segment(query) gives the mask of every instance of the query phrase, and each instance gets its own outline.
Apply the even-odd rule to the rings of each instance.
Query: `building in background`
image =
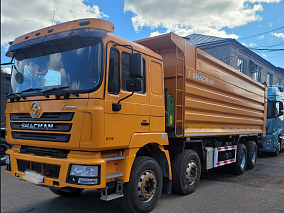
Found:
[[[223,38],[198,34],[192,34],[183,38],[193,43],[200,49],[206,52],[216,58],[222,61],[232,67],[249,76],[255,80],[261,83],[267,82],[268,86],[274,85],[283,86],[284,80],[284,69],[279,67],[275,66],[246,47],[234,39],[228,38]]]

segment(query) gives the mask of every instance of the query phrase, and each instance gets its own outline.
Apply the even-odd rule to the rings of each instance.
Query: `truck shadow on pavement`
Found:
[[[268,188],[273,188],[284,191],[284,172],[280,173],[274,172],[279,170],[279,164],[275,165],[275,161],[283,161],[284,157],[284,152],[281,152],[279,156],[274,157],[269,154],[263,154],[258,156],[257,163],[254,169],[248,170],[242,175],[235,175],[231,173],[228,166],[222,167],[208,172],[202,171],[199,185],[196,191],[190,197],[195,197],[202,189],[214,184],[214,181],[227,182],[253,187]],[[121,213],[125,212],[121,208],[118,200],[115,200],[107,202],[100,200],[100,192],[96,190],[84,190],[79,196],[71,197],[63,197],[55,195],[47,189],[43,191],[45,199],[44,201],[29,203],[20,207],[22,208],[13,210],[13,213],[28,212],[35,213],[39,212],[44,213],[67,213],[96,212]],[[161,205],[167,203],[169,199],[179,199],[185,196],[174,193],[170,195],[162,194],[159,202],[153,212],[159,212],[163,209]],[[7,213],[10,211],[1,211]]]
[[[24,207],[17,211],[12,211],[16,213],[28,212],[35,213],[39,212],[44,213],[52,213],[57,212],[63,213],[67,212],[78,213],[84,212],[88,213],[88,212],[92,213],[96,212],[97,213],[104,212],[115,213],[113,212],[119,213],[123,213],[123,210],[120,208],[118,200],[115,200],[107,202],[100,200],[100,192],[95,190],[84,190],[80,195],[73,197],[66,197],[53,195],[56,197],[49,199],[43,201],[34,203],[33,205],[27,205],[27,207]],[[47,193],[53,193],[48,190]]]

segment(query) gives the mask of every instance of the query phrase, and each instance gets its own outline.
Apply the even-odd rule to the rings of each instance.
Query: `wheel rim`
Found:
[[[192,162],[191,160],[187,166],[186,173],[186,179],[189,185],[195,184],[194,183],[198,177],[198,168],[196,162],[192,160]]]
[[[241,168],[243,169],[245,166],[246,157],[245,156],[245,152],[242,152],[241,155]]]
[[[254,164],[256,160],[256,150],[257,149],[253,148],[252,153],[252,163]]]
[[[146,170],[148,171],[143,172],[139,179],[138,184],[138,195],[139,199],[143,202],[148,202],[154,197],[157,187],[157,181],[154,172],[150,170]]]

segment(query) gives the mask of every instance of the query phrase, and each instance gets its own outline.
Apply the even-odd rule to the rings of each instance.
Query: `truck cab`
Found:
[[[266,136],[261,138],[259,142],[258,147],[259,152],[269,152],[278,155],[281,150],[283,150],[283,136],[284,132],[283,128],[284,126],[283,105],[284,99],[283,88],[281,87],[269,87],[268,90],[268,102],[266,129]]]

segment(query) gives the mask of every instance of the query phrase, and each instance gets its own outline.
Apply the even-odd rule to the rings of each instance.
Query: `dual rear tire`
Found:
[[[201,165],[200,160],[198,155],[195,151],[191,150],[184,150],[183,152],[176,155],[173,161],[172,166],[172,176],[173,190],[178,193],[181,194],[185,195],[193,193],[196,189],[200,179],[201,171]]]
[[[255,142],[253,141],[248,141],[247,140],[246,145],[239,143],[237,147],[236,163],[230,164],[230,167],[233,174],[239,175],[244,173],[246,169],[251,169],[255,167],[257,158],[257,146]]]

